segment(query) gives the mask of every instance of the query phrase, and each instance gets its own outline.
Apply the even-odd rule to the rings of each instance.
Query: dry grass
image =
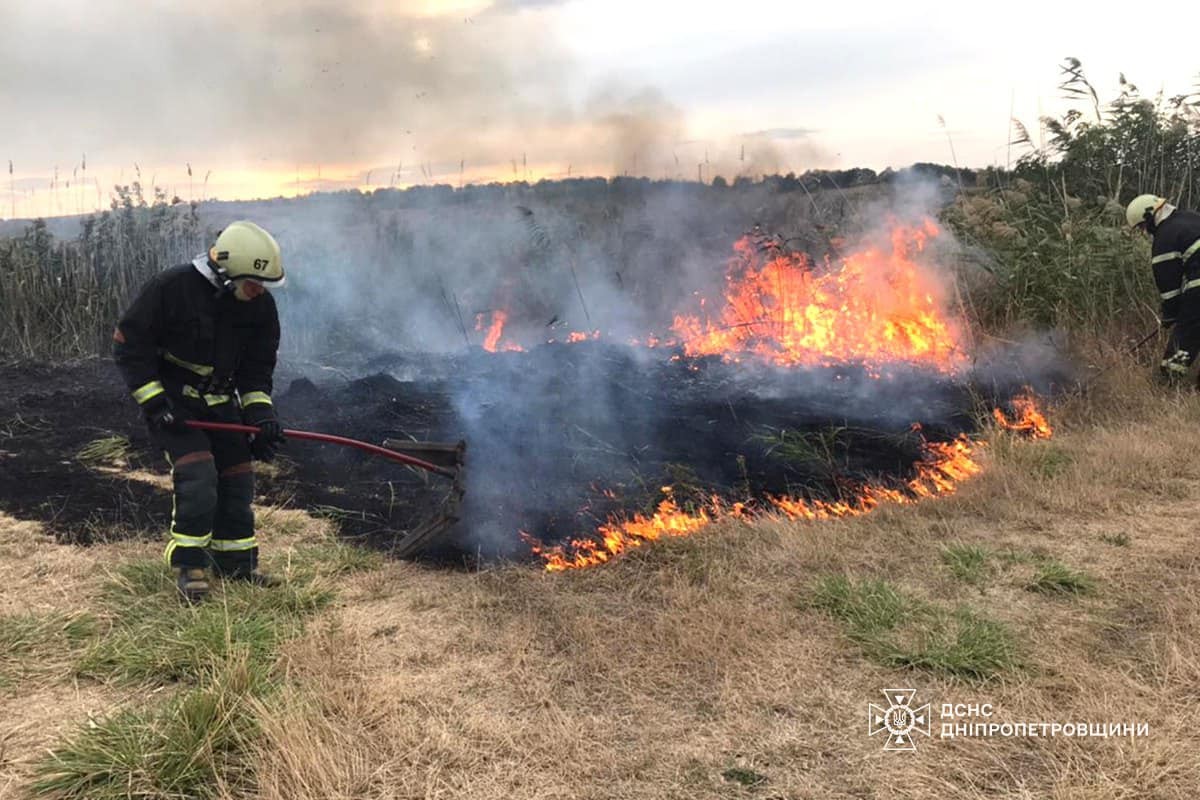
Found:
[[[1061,431],[1051,442],[1025,443],[993,432],[986,471],[953,497],[837,522],[806,524],[777,519],[721,523],[692,538],[661,543],[603,568],[558,576],[516,566],[467,575],[402,563],[358,564],[352,577],[330,565],[324,575],[340,598],[303,637],[287,645],[277,669],[278,691],[255,700],[258,734],[250,741],[258,798],[671,798],[945,797],[1078,798],[1191,797],[1200,779],[1191,709],[1200,697],[1200,569],[1195,543],[1200,463],[1185,456],[1200,444],[1200,397],[1155,392],[1135,372],[1116,370],[1088,397],[1071,401],[1055,419]],[[988,679],[964,679],[934,667],[891,668],[874,659],[843,621],[810,602],[814,585],[836,577],[884,583],[923,608],[971,609],[1004,626],[1020,648],[1021,663]],[[921,703],[992,703],[996,721],[1148,723],[1151,735],[1140,738],[936,738],[920,741],[917,753],[885,753],[866,729],[866,705],[894,686],[915,688]],[[302,572],[325,533],[304,519],[276,511],[264,515],[276,562]],[[1050,563],[1094,580],[1089,593],[1039,593],[1026,589]],[[74,566],[79,551],[47,544],[39,559],[63,585],[87,584]],[[41,591],[0,560],[42,611],[63,610],[62,592]]]
[[[1200,694],[1200,598],[1193,526],[1200,504],[1192,495],[1200,465],[1180,456],[1200,442],[1195,423],[1200,401],[1191,395],[1163,396],[1131,371],[1117,371],[1089,397],[1070,402],[1055,440],[1028,444],[994,433],[987,472],[952,498],[834,523],[800,524],[778,520],[717,525],[693,539],[663,543],[596,571],[553,576],[515,568],[462,576],[389,563],[359,586],[360,593],[326,628],[288,651],[288,702],[262,708],[258,780],[261,798],[539,797],[1191,797],[1200,777],[1189,710]],[[965,604],[1002,622],[1020,642],[1025,665],[980,683],[925,669],[893,669],[876,664],[833,616],[795,602],[821,575],[886,581],[919,601],[950,607]],[[993,703],[997,721],[1149,723],[1151,734],[1142,738],[937,738],[921,742],[917,753],[883,753],[879,738],[866,737],[866,706],[888,686],[915,687],[922,702]],[[1048,596],[1025,589],[1046,563],[1056,562],[1095,578],[1091,594]],[[979,548],[990,566],[965,582],[942,562],[946,546]]]

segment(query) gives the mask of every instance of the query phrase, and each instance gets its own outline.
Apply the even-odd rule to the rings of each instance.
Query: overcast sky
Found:
[[[106,205],[110,184],[141,178],[185,198],[267,196],[328,188],[588,174],[691,178],[821,168],[904,166],[918,160],[981,166],[1007,162],[1010,111],[1036,132],[1038,114],[1061,111],[1058,66],[1066,55],[1078,57],[1104,98],[1112,98],[1120,71],[1147,93],[1187,91],[1200,80],[1200,55],[1174,40],[1164,46],[1155,16],[1200,23],[1194,4],[1157,2],[1134,16],[1048,3],[872,2],[813,4],[773,0],[708,3],[644,0],[367,0],[273,0],[182,3],[154,0],[0,0],[0,159],[12,159],[18,216],[66,212]],[[13,199],[0,176],[0,216],[10,215]]]

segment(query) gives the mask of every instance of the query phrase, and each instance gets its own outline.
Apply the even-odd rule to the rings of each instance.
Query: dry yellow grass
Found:
[[[0,686],[0,799],[19,796],[20,787],[27,778],[31,761],[61,734],[93,716],[107,713],[127,698],[107,687],[71,682],[67,677],[70,667],[68,655],[38,653],[35,663],[30,663],[14,686]],[[99,549],[88,550],[57,545],[42,534],[37,524],[17,521],[0,513],[0,617],[29,614],[74,614],[88,608],[87,594],[100,586],[102,578],[95,558]],[[125,557],[136,546],[124,544],[105,546],[103,560]]]
[[[288,648],[279,666],[284,688],[261,702],[253,762],[259,798],[814,798],[843,797],[1180,798],[1193,796],[1200,776],[1191,711],[1200,696],[1200,564],[1196,552],[1197,486],[1200,398],[1152,390],[1138,373],[1116,371],[1088,397],[1067,403],[1056,419],[1061,431],[1050,442],[1015,442],[998,434],[983,455],[988,469],[953,497],[830,523],[724,522],[688,539],[661,543],[597,569],[555,576],[515,566],[468,575],[397,562],[338,581],[338,604]],[[819,576],[885,579],[910,596],[949,608],[963,603],[1011,627],[1026,666],[989,682],[971,683],[934,672],[883,667],[867,658],[839,621],[802,602]],[[943,738],[921,739],[916,753],[885,753],[879,736],[867,737],[867,703],[882,701],[881,688],[913,687],[922,703],[992,703],[996,721],[1147,723],[1150,735],[1139,738]],[[33,562],[19,568],[0,558],[3,608],[29,601],[56,608],[88,579],[80,565],[132,546],[108,545],[83,552],[41,542]],[[1063,598],[1027,591],[1035,563],[1015,556],[978,585],[956,579],[940,561],[941,548],[951,543],[982,545],[991,553],[1049,557],[1096,579],[1092,595]],[[286,512],[265,516],[270,552],[282,559],[288,545],[325,535]],[[60,589],[36,589],[47,574]]]
[[[352,598],[322,631],[294,645],[285,662],[292,680],[287,702],[264,710],[258,769],[263,798],[522,797],[1045,797],[1064,798],[1191,797],[1200,779],[1191,709],[1200,693],[1200,614],[1195,533],[1200,501],[1194,494],[1200,464],[1187,456],[1200,442],[1196,397],[1156,394],[1136,373],[1116,373],[1101,390],[1064,408],[1064,430],[1050,443],[1015,442],[998,436],[986,453],[988,471],[952,498],[831,523],[724,523],[688,540],[663,543],[598,570],[553,576],[515,568],[464,576],[393,563],[358,585]],[[795,604],[814,577],[827,573],[883,578],[927,601],[970,605],[1011,626],[1022,644],[1027,667],[990,683],[970,684],[926,672],[883,668],[866,659],[835,620]],[[1151,734],[1142,738],[935,738],[921,742],[917,753],[886,753],[866,732],[866,707],[892,685],[915,688],[922,702],[994,704],[994,721],[1147,723]],[[1043,554],[1088,573],[1099,582],[1092,597],[1054,598],[1024,590],[1031,565],[1015,563],[981,588],[956,581],[939,565],[939,548],[949,542],[979,543],[992,550]],[[748,788],[730,778],[766,779]]]

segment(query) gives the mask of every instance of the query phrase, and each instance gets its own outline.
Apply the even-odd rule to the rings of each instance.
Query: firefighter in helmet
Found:
[[[1126,220],[1130,228],[1143,231],[1152,236],[1152,269],[1161,300],[1161,317],[1163,325],[1170,328],[1167,347],[1160,366],[1163,377],[1175,382],[1185,379],[1200,350],[1200,213],[1176,208],[1161,197],[1149,193],[1135,197],[1126,210]]]
[[[270,461],[284,438],[271,398],[280,330],[275,301],[267,289],[284,285],[284,276],[279,245],[268,232],[251,222],[237,221],[224,228],[209,251],[188,263],[167,269],[149,281],[119,321],[113,335],[115,361],[146,420],[154,443],[167,454],[173,481],[174,502],[166,559],[175,572],[179,591],[188,602],[200,602],[208,592],[210,572],[223,578],[271,586],[271,579],[258,570],[258,550],[251,504],[255,489],[252,459]],[[259,429],[254,435],[196,430],[186,425],[188,419],[249,424]]]

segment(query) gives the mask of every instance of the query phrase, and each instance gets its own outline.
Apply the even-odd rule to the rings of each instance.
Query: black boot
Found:
[[[183,568],[175,568],[177,588],[185,602],[192,605],[202,602],[209,592],[210,586],[207,574],[203,568],[187,567]]]

